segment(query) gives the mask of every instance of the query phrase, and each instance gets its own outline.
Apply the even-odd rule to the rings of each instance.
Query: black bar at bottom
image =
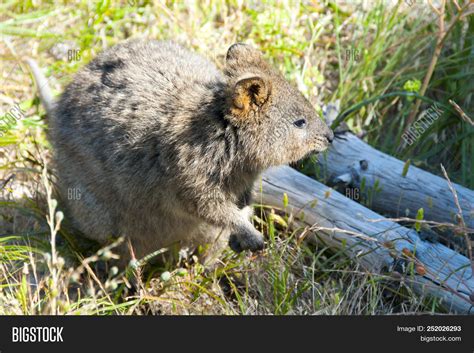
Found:
[[[254,351],[261,348],[265,353],[271,350],[295,352],[300,349],[323,352],[379,352],[396,350],[410,352],[474,352],[474,317],[470,316],[293,316],[213,317],[141,316],[125,317],[113,316],[103,317],[81,316],[70,317],[60,316],[0,316],[0,353],[21,352],[110,352],[159,351],[170,348],[177,352],[186,351],[221,351],[229,349],[242,349]]]

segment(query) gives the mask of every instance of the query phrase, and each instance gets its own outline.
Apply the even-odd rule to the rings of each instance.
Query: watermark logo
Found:
[[[67,192],[67,196],[68,200],[72,200],[77,201],[81,199],[82,195],[82,193],[80,189],[78,188],[68,188]]]
[[[360,61],[361,57],[361,54],[359,49],[351,48],[349,48],[345,50],[345,61],[356,61],[356,62]]]
[[[411,146],[418,138],[420,138],[425,131],[442,115],[444,111],[435,103],[432,106],[422,113],[420,117],[412,124],[409,126],[403,134],[402,137],[406,144]]]
[[[360,189],[358,188],[345,187],[345,196],[355,201],[359,201],[360,199]]]
[[[14,343],[42,343],[40,342],[49,343],[53,343],[64,342],[62,335],[63,331],[63,327],[12,327],[11,336],[11,341]]]
[[[80,61],[81,59],[81,51],[76,49],[68,49],[67,56],[67,58],[69,62],[76,61]]]
[[[25,117],[25,113],[21,107],[17,104],[15,104],[4,116],[0,118],[0,137],[3,137],[6,132],[13,126],[15,125],[15,123]]]

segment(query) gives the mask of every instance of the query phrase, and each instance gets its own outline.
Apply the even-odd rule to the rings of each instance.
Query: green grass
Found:
[[[358,35],[352,36],[349,43],[340,43],[339,36],[336,48],[339,60],[339,85],[332,98],[341,100],[341,107],[348,107],[367,100],[375,100],[369,104],[364,105],[345,121],[355,132],[365,132],[368,142],[383,151],[404,160],[411,159],[417,165],[440,175],[439,163],[443,163],[448,169],[453,180],[470,188],[474,188],[474,126],[462,120],[449,103],[449,99],[454,100],[463,108],[468,116],[474,116],[473,94],[474,90],[474,55],[474,16],[470,16],[464,21],[457,22],[447,40],[429,85],[425,101],[419,112],[430,107],[435,102],[445,107],[444,113],[416,143],[404,149],[399,149],[402,143],[401,136],[407,125],[406,119],[413,107],[413,100],[405,96],[384,98],[385,95],[402,90],[408,80],[423,80],[434,49],[437,27],[437,21],[427,6],[418,6],[417,11],[427,16],[411,16],[393,11],[386,11],[382,2],[363,14],[363,20],[353,20],[351,16],[339,16],[336,11],[336,20],[355,24]],[[341,57],[341,47],[358,48],[361,54],[360,61],[344,62]],[[448,20],[453,17],[454,8],[448,8]],[[401,7],[403,2],[399,2],[398,7]]]
[[[411,9],[402,1],[393,8],[380,0],[366,10],[356,3],[344,5],[328,0],[319,4],[292,2],[290,6],[282,2],[266,1],[262,4],[245,5],[238,1],[168,2],[164,4],[137,0],[132,7],[124,1],[36,1],[8,0],[0,5],[1,60],[0,103],[3,116],[17,103],[26,112],[25,117],[16,122],[0,140],[0,169],[2,184],[0,211],[0,314],[264,314],[368,314],[444,312],[437,301],[418,297],[407,287],[387,275],[369,273],[348,258],[343,251],[336,252],[322,245],[308,244],[299,240],[302,229],[288,229],[289,214],[256,205],[255,223],[267,237],[267,249],[260,255],[225,253],[215,268],[205,268],[193,257],[161,268],[141,269],[127,277],[118,272],[110,261],[113,248],[103,250],[96,244],[76,236],[68,225],[70,220],[61,220],[60,208],[48,193],[51,178],[45,171],[51,158],[50,146],[46,138],[47,124],[28,70],[20,60],[26,56],[35,58],[46,71],[54,92],[59,93],[75,72],[104,48],[136,35],[160,39],[174,39],[209,57],[221,67],[227,47],[238,40],[252,43],[304,93],[319,112],[324,104],[340,100],[341,111],[351,110],[344,120],[356,133],[363,133],[370,144],[390,154],[436,173],[440,162],[444,164],[453,180],[470,188],[474,188],[474,129],[449,109],[413,147],[400,150],[401,136],[414,101],[402,89],[408,80],[423,80],[434,46],[436,23],[428,6],[418,3]],[[455,101],[473,118],[474,20],[471,16],[455,26],[446,43],[429,86],[422,109],[427,109],[433,101],[449,108],[448,98]],[[79,60],[68,60],[68,49],[80,54]],[[315,166],[308,162],[309,173]],[[139,289],[132,291],[130,282]],[[57,235],[54,228],[59,222]]]

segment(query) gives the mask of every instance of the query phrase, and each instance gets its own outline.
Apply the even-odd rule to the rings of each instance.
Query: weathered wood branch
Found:
[[[454,199],[446,180],[414,166],[409,166],[406,175],[403,176],[405,163],[373,148],[353,134],[348,132],[342,135],[342,139],[336,139],[326,155],[319,158],[319,163],[329,183],[341,182],[357,188],[363,192],[371,192],[370,208],[376,212],[394,217],[404,216],[415,219],[418,209],[424,208],[424,219],[433,221],[457,224],[456,215],[458,211]],[[474,191],[453,183],[458,196],[465,224],[469,229],[474,229]],[[365,184],[363,190],[361,190],[361,184]]]
[[[255,187],[256,202],[281,208],[284,192],[288,195],[289,205],[296,216],[304,211],[304,217],[302,222],[314,230],[310,237],[312,241],[322,242],[336,249],[341,249],[371,272],[383,273],[400,272],[400,263],[404,263],[409,267],[410,262],[420,265],[423,270],[405,275],[405,281],[411,284],[414,290],[421,295],[427,294],[440,298],[447,309],[460,313],[474,313],[472,298],[474,291],[474,279],[469,259],[439,243],[431,243],[420,239],[417,232],[385,219],[376,213],[355,202],[326,186],[304,175],[289,167],[280,167],[268,170],[262,176],[262,184]],[[403,254],[416,254],[413,259]]]

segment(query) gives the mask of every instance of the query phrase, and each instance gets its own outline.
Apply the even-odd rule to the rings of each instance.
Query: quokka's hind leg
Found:
[[[101,243],[106,243],[111,236],[117,236],[118,224],[117,209],[121,208],[115,203],[109,201],[116,199],[116,194],[113,189],[110,182],[107,182],[106,177],[98,171],[98,167],[77,153],[71,153],[67,147],[61,146],[61,158],[57,157],[56,165],[62,167],[57,170],[58,180],[58,191],[60,194],[68,215],[73,226],[82,232],[84,236]]]
[[[167,234],[151,234],[145,237],[146,232],[138,232],[142,237],[131,239],[125,238],[124,242],[113,252],[121,256],[118,262],[122,268],[127,267],[132,259],[141,260],[145,259],[148,264],[168,264],[178,263],[184,254],[197,254],[199,262],[207,267],[211,267],[217,264],[219,258],[227,247],[229,243],[230,229],[217,227],[206,223],[202,223],[187,229],[185,233],[173,234],[169,228]],[[168,239],[165,246],[162,241],[165,238]]]

